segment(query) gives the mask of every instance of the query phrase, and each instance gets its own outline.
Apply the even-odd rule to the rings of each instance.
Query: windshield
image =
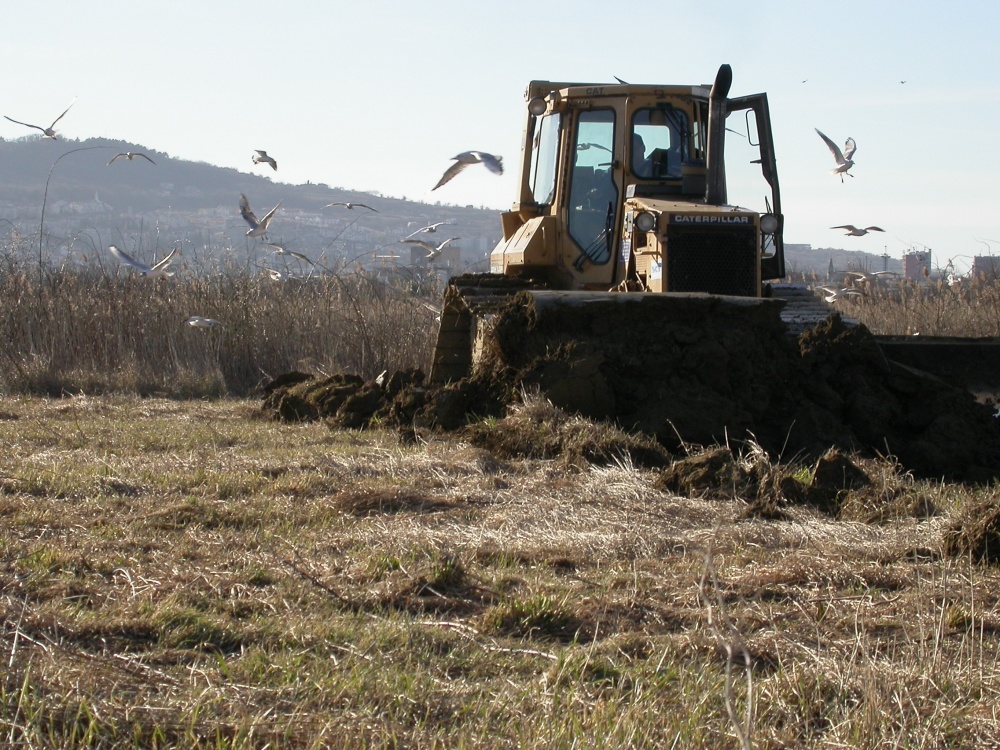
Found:
[[[632,137],[631,170],[636,177],[643,179],[679,179],[681,175],[681,164],[688,158],[686,141],[689,130],[688,118],[685,112],[668,106],[663,107],[638,109],[633,117]]]
[[[555,189],[557,160],[558,156],[560,116],[557,112],[544,116],[538,125],[534,141],[534,151],[532,156],[530,182],[534,201],[539,204],[548,204],[552,201]]]
[[[610,258],[610,236],[614,222],[618,200],[618,191],[612,175],[615,122],[615,112],[610,109],[597,109],[580,112],[574,142],[574,154],[570,182],[568,229],[570,235],[582,252],[578,262],[585,258],[597,265],[607,263]]]

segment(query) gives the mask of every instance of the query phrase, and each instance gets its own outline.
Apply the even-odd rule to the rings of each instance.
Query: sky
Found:
[[[449,0],[289,0],[281,4],[251,0],[176,0],[172,2],[48,0],[44,3],[10,2],[4,8],[5,43],[0,48],[0,69],[5,71],[0,114],[45,127],[74,101],[56,129],[68,139],[102,137],[125,140],[173,156],[266,175],[281,183],[313,182],[422,201],[508,209],[514,200],[527,84],[532,79],[661,84],[711,84],[721,63],[733,66],[732,96],[767,92],[771,112],[787,242],[853,249],[900,258],[907,250],[931,248],[935,267],[953,259],[963,269],[974,255],[1000,255],[1000,212],[996,205],[1000,153],[995,140],[1000,120],[1000,60],[994,35],[1000,26],[1000,3],[986,2],[736,0],[597,2],[593,0],[508,0],[502,3]],[[502,155],[509,168],[500,178],[477,165],[434,192],[430,191],[455,154],[472,148]],[[851,174],[844,182],[828,173],[835,163],[815,128],[842,144],[850,136],[858,143]],[[847,238],[833,225],[881,226],[886,232]],[[278,172],[251,163],[253,149],[264,149],[278,160]],[[0,118],[0,138],[16,138],[36,132]]]

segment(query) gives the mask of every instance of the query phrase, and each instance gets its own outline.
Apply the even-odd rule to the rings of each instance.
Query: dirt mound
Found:
[[[471,417],[500,417],[520,393],[535,391],[564,411],[610,422],[628,433],[649,435],[670,451],[679,452],[693,445],[758,445],[774,458],[817,458],[831,447],[868,456],[893,454],[904,468],[920,476],[979,481],[1000,475],[1000,427],[991,407],[977,403],[969,392],[887,359],[866,327],[845,325],[836,315],[794,339],[780,319],[780,302],[700,295],[622,295],[522,291],[496,314],[476,376],[443,386],[430,387],[417,370],[386,375],[367,383],[352,375],[338,375],[321,380],[294,373],[284,385],[267,388],[264,409],[280,419],[327,419],[335,426],[357,428],[373,423],[398,425],[404,434],[418,428],[453,430],[467,424]],[[517,437],[536,442],[541,433],[526,430]],[[501,453],[517,454],[511,443]],[[495,435],[491,448],[504,441]]]

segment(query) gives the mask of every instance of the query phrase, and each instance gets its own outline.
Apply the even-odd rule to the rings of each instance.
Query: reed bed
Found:
[[[261,382],[294,368],[316,373],[350,372],[370,379],[385,369],[426,368],[436,333],[435,315],[403,281],[382,280],[367,271],[321,272],[279,283],[255,269],[215,269],[210,273],[179,270],[173,278],[150,280],[114,266],[43,270],[9,256],[0,265],[0,389],[8,393],[99,393],[118,391],[186,397],[250,394]],[[196,329],[184,324],[187,317],[196,315],[221,321],[216,328]]]

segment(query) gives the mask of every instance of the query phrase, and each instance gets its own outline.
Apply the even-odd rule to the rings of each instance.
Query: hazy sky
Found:
[[[1000,111],[1000,57],[996,45],[1000,2],[856,2],[635,0],[627,4],[589,0],[510,0],[500,3],[443,0],[287,1],[176,0],[172,2],[47,0],[6,4],[0,62],[5,75],[0,114],[45,126],[77,98],[58,128],[68,138],[106,137],[127,140],[177,157],[231,167],[295,184],[309,181],[425,201],[509,208],[515,193],[513,166],[518,162],[526,83],[532,79],[679,84],[711,83],[721,62],[733,65],[732,96],[767,91],[770,103],[788,241],[900,255],[910,247],[930,246],[940,266],[950,257],[1000,253],[1000,211],[996,202],[1000,154],[996,144]],[[499,178],[477,165],[437,191],[430,190],[457,152],[474,148],[502,155],[511,169]],[[834,161],[813,128],[819,128],[841,145],[849,135],[857,140],[856,164],[845,184],[828,173]],[[846,223],[883,226],[888,232],[849,239],[829,227]],[[278,173],[249,160],[255,148],[265,149],[279,161]],[[11,139],[33,132],[0,118],[0,137]]]

